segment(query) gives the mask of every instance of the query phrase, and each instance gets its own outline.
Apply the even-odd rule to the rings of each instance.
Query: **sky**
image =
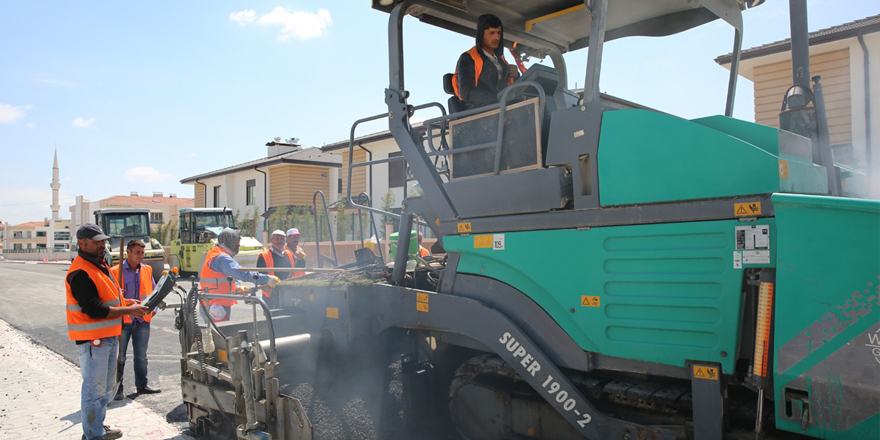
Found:
[[[298,138],[305,148],[347,140],[353,121],[387,111],[382,94],[387,85],[387,14],[371,9],[368,1],[195,1],[107,2],[7,0],[0,3],[0,221],[16,224],[50,217],[53,154],[57,147],[61,178],[61,218],[69,218],[69,208],[79,194],[92,201],[136,191],[148,195],[155,191],[193,198],[193,185],[180,185],[180,179],[266,156],[266,143],[277,137]],[[713,60],[731,51],[733,30],[718,19],[710,24],[671,37],[619,39],[605,44],[600,90],[686,119],[723,113],[729,72]],[[435,28],[409,17],[404,21],[406,78],[411,104],[447,101],[442,88],[442,74],[453,71],[458,56],[473,45],[473,38]],[[768,0],[761,6],[744,12],[744,49],[788,38],[788,1]],[[809,0],[809,30],[814,31],[880,13],[878,0]],[[734,117],[753,122],[752,83],[740,77]],[[570,88],[583,87],[587,50],[566,54]],[[357,136],[388,129],[379,123],[359,127]],[[424,120],[437,114],[422,113],[415,117]]]

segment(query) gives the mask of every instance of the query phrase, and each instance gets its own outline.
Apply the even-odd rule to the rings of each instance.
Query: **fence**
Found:
[[[58,250],[38,249],[16,250],[5,249],[1,254],[5,260],[20,261],[48,261],[52,262],[57,261],[71,261],[72,255],[69,250]]]

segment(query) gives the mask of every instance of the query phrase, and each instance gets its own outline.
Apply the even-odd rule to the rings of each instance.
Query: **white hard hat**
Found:
[[[287,231],[287,235],[289,236],[294,235],[301,235],[297,228],[292,228]]]
[[[285,236],[285,232],[279,229],[276,230],[272,232],[272,236],[278,235]]]

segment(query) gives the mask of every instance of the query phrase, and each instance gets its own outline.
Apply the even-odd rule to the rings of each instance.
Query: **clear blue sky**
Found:
[[[14,224],[50,217],[52,157],[56,144],[61,168],[61,216],[67,219],[76,194],[95,201],[113,195],[159,191],[192,198],[193,186],[179,184],[179,179],[265,156],[265,143],[275,137],[298,137],[306,147],[346,140],[353,120],[385,111],[382,93],[387,84],[386,14],[370,9],[368,0],[311,2],[302,0],[234,2],[118,2],[6,1],[0,3],[0,220]],[[601,85],[602,91],[688,118],[723,113],[728,72],[712,60],[732,48],[732,30],[719,21],[666,39],[636,38],[606,43]],[[447,102],[441,86],[441,75],[452,70],[459,54],[473,45],[473,38],[438,30],[410,18],[405,21],[407,81],[412,103]],[[744,48],[788,38],[788,1],[772,0],[745,13]],[[812,31],[880,13],[878,0],[810,0],[809,26]],[[751,82],[740,79],[736,117],[753,121]],[[587,51],[567,55],[570,87],[582,87]],[[357,133],[363,134],[388,128],[376,124]]]

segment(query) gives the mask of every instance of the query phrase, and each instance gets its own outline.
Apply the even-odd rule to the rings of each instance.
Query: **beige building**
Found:
[[[342,163],[338,155],[325,153],[317,148],[303,149],[296,139],[281,140],[277,139],[266,144],[267,150],[266,157],[183,179],[180,183],[194,185],[195,208],[211,207],[231,209],[241,216],[255,215],[263,216],[275,207],[311,207],[313,196],[317,190],[324,191],[328,204],[337,200],[338,171]],[[266,242],[264,221],[259,221],[256,228],[256,236]]]
[[[880,180],[880,78],[880,14],[814,32],[809,34],[811,76],[820,76],[827,112],[832,147],[835,161],[868,172],[874,181],[873,188],[876,197]],[[742,51],[739,74],[754,83],[754,116],[757,123],[778,127],[783,95],[792,84],[790,40],[783,40]],[[724,55],[715,60],[724,67],[730,68],[731,55]]]
[[[75,205],[70,206],[71,221],[74,232],[82,224],[95,222],[94,212],[103,209],[113,208],[128,209],[150,209],[150,223],[153,228],[169,222],[176,223],[179,217],[178,209],[194,207],[194,200],[190,198],[181,198],[172,193],[167,196],[160,192],[155,192],[151,196],[141,195],[134,192],[127,196],[114,196],[95,201],[90,201],[81,196],[77,196]]]
[[[8,247],[7,251],[33,251],[37,250],[50,251],[63,251],[68,250],[71,236],[69,220],[51,220],[47,219],[43,221],[35,221],[9,226]]]

